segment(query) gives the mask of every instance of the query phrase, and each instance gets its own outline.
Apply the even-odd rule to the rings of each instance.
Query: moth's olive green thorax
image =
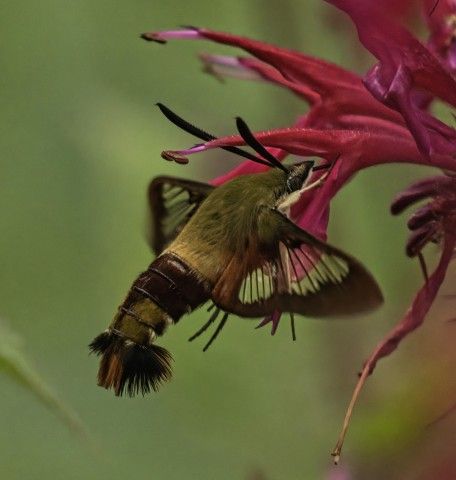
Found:
[[[265,223],[260,231],[258,227],[259,214],[264,214],[264,207],[273,209],[277,207],[291,195],[301,190],[314,163],[307,161],[288,167],[286,171],[276,168],[260,173],[240,176],[214,189],[207,197],[174,241],[168,246],[168,250],[186,259],[205,278],[215,282],[226,265],[227,260],[237,251],[245,251],[248,245],[257,239],[260,234],[268,238],[274,235],[273,227]]]
[[[273,208],[279,198],[283,197],[287,192],[286,182],[288,173],[278,169],[271,169],[264,173],[252,174],[240,176],[216,188],[210,193],[173,242],[168,245],[168,250],[184,258],[206,278],[214,281],[225,267],[227,259],[235,252],[245,250],[246,242],[249,242],[256,230],[258,214],[263,207]]]

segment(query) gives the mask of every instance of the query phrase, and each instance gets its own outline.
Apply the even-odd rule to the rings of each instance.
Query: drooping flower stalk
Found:
[[[456,245],[456,237],[445,239],[442,253],[439,264],[433,273],[420,289],[413,300],[411,305],[402,319],[382,340],[376,347],[365,363],[362,370],[351,399],[345,416],[342,429],[335,447],[332,453],[336,465],[339,461],[342,448],[354,408],[363,387],[368,377],[373,371],[378,361],[393,352],[404,338],[421,325],[432,304],[435,299],[440,287],[444,280],[449,263],[453,257],[453,253]]]

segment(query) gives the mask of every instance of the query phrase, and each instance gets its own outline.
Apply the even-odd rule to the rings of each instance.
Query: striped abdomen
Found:
[[[161,382],[171,378],[171,356],[167,350],[154,344],[157,336],[162,336],[169,324],[176,323],[186,313],[188,313],[209,299],[211,285],[174,253],[165,253],[160,256],[136,279],[108,329],[97,337],[89,346],[92,351],[102,356],[98,376],[98,383],[105,388],[113,388],[116,395],[121,395],[125,389],[130,396],[140,392],[144,394],[152,389],[157,390]]]

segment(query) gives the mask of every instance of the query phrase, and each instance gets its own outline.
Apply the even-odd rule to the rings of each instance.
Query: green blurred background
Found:
[[[201,353],[202,342],[190,344],[186,340],[206,318],[203,310],[185,318],[161,341],[175,356],[174,379],[157,394],[142,398],[118,398],[96,386],[97,358],[88,355],[87,343],[107,325],[134,278],[153,258],[145,241],[146,207],[145,194],[149,180],[160,173],[208,180],[239,162],[222,151],[193,157],[190,166],[171,165],[160,158],[162,149],[188,146],[195,141],[162,118],[154,104],[159,100],[204,128],[220,134],[234,133],[234,116],[241,115],[256,130],[289,125],[306,107],[289,93],[269,85],[229,80],[223,84],[202,72],[195,54],[202,52],[238,52],[204,42],[170,42],[166,47],[140,41],[138,33],[191,24],[242,34],[306,52],[364,72],[370,60],[357,46],[346,19],[334,20],[332,8],[318,1],[195,1],[47,1],[4,2],[1,18],[1,184],[0,195],[1,295],[0,314],[25,341],[25,353],[62,400],[79,414],[98,449],[74,435],[26,390],[4,376],[0,378],[0,476],[9,479],[116,479],[127,478],[182,479],[246,479],[261,471],[269,479],[326,479],[349,468],[355,478],[402,478],[419,450],[421,460],[433,449],[426,442],[447,434],[424,426],[448,406],[455,383],[448,380],[455,365],[450,350],[456,330],[442,321],[448,317],[448,302],[439,302],[424,328],[410,338],[392,357],[381,363],[364,392],[346,443],[342,468],[332,471],[330,456],[359,367],[377,341],[399,319],[421,281],[418,265],[404,257],[405,220],[388,215],[391,196],[426,171],[412,167],[387,166],[362,173],[339,195],[333,209],[330,239],[363,260],[377,277],[388,301],[379,312],[359,319],[328,322],[300,319],[297,326],[298,342],[292,343],[286,322],[272,338],[267,328],[255,331],[251,322],[233,318],[208,353]]]

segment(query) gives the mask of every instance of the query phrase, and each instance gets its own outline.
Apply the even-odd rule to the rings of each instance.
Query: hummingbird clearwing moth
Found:
[[[287,180],[290,174],[276,168],[263,173],[238,177],[219,187],[170,177],[159,177],[150,182],[149,197],[153,227],[151,246],[158,256],[136,280],[109,328],[91,343],[91,350],[100,355],[99,385],[114,389],[116,395],[146,393],[171,377],[171,355],[155,343],[169,325],[177,323],[181,317],[209,301],[213,302],[213,311],[205,329],[222,316],[216,335],[224,327],[229,313],[249,318],[271,315],[276,310],[316,317],[340,316],[364,312],[374,308],[382,302],[382,295],[373,277],[355,258],[307,233],[288,219],[277,207],[290,192]],[[301,189],[306,177],[288,183]],[[290,169],[295,177],[298,166]]]
[[[278,312],[289,312],[294,335],[294,313],[315,317],[343,316],[369,311],[382,303],[382,294],[374,278],[355,258],[315,237],[297,226],[287,216],[291,205],[298,200],[302,191],[307,188],[307,179],[314,166],[313,161],[306,161],[290,166],[283,165],[258,142],[242,120],[237,118],[238,132],[260,156],[259,163],[267,164],[272,168],[262,173],[239,176],[217,187],[198,182],[170,177],[160,177],[153,179],[148,190],[152,229],[150,233],[151,245],[157,257],[135,281],[107,330],[94,339],[90,346],[91,351],[101,356],[97,384],[107,389],[112,388],[116,395],[145,393],[158,389],[161,383],[171,378],[171,354],[156,343],[170,325],[176,323],[185,315],[209,302],[210,319],[191,339],[196,338],[221,317],[220,322],[205,348],[211,344],[226,323],[229,313],[248,318],[270,316]],[[164,114],[183,129],[203,139],[215,137],[191,125],[163,106],[159,105]],[[231,151],[255,161],[257,157],[236,147],[229,147]]]

